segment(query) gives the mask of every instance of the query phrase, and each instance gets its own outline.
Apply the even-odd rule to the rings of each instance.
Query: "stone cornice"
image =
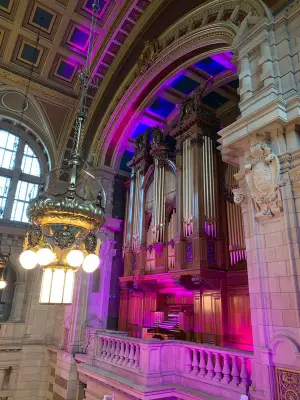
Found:
[[[292,122],[296,122],[300,117],[300,96],[296,96],[286,101],[282,99],[277,99],[256,110],[247,116],[239,119],[219,132],[221,138],[219,141],[222,145],[222,150],[230,146],[236,142],[246,138],[252,132],[267,128],[273,129],[282,127]]]

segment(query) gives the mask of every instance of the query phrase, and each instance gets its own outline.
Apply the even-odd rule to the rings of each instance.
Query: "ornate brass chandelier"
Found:
[[[70,304],[72,301],[75,273],[81,266],[87,272],[95,271],[100,261],[98,256],[101,243],[97,233],[104,223],[104,213],[106,202],[105,193],[103,189],[92,175],[82,167],[83,163],[82,146],[84,127],[86,116],[86,100],[88,89],[97,84],[91,76],[91,55],[96,36],[95,31],[96,16],[99,11],[99,0],[94,0],[92,20],[87,53],[87,58],[84,70],[80,72],[79,77],[81,92],[80,103],[75,125],[75,132],[72,151],[66,165],[51,171],[45,178],[39,189],[37,197],[31,200],[27,211],[30,223],[24,242],[24,250],[20,256],[20,263],[26,269],[33,269],[39,264],[43,270],[40,297],[40,304]],[[61,189],[62,185],[59,179],[62,174],[68,177],[66,186]]]

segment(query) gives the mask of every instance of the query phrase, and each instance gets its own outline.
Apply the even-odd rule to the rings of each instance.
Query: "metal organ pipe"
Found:
[[[187,138],[183,143],[183,226],[184,236],[190,236],[193,232],[193,189],[194,191],[193,184],[193,153],[191,143],[191,138]]]
[[[128,225],[128,216],[130,204],[129,203],[129,192],[130,191],[126,190],[126,194],[125,211],[125,221],[124,228],[123,245],[123,258],[124,256],[124,252],[126,246],[127,248],[127,243]]]
[[[217,232],[216,227],[217,210],[216,205],[215,177],[214,159],[213,148],[213,142],[208,136],[204,136],[203,151],[203,160],[202,164],[204,177],[203,178],[203,193],[204,203],[205,225],[205,231],[207,235],[215,237]]]
[[[154,188],[153,211],[153,220],[152,227],[154,242],[164,242],[165,215],[164,189],[165,187],[165,170],[163,165],[161,165],[158,159],[155,160],[154,183]]]
[[[240,261],[246,260],[245,241],[243,223],[241,208],[237,205],[227,200],[226,205],[227,210],[228,228],[229,248],[231,265],[234,265]],[[234,175],[238,172],[238,168],[228,165],[226,173],[226,177],[225,181],[228,194],[232,196],[232,190],[237,187]]]
[[[137,246],[138,244],[139,230],[139,225],[140,205],[140,171],[138,170],[136,171],[135,184],[134,202],[133,207],[134,207],[133,226],[133,241],[132,246],[134,250]]]

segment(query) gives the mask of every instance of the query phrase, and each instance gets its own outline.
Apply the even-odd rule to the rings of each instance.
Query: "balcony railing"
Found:
[[[129,338],[124,335],[116,334],[109,334],[102,330],[87,329],[84,354],[76,354],[76,361],[114,373],[118,376],[129,379],[135,384],[143,385],[147,387],[168,385],[173,384],[198,390],[230,399],[240,399],[241,394],[247,394],[251,381],[251,371],[252,353],[207,345],[199,345],[194,343],[181,341],[162,341],[155,339],[141,339]],[[80,368],[85,367],[81,364]]]

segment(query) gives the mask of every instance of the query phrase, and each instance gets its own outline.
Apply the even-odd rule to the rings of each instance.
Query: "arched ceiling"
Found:
[[[68,139],[71,134],[78,101],[77,75],[85,61],[89,25],[91,20],[92,0],[0,0],[0,85],[25,90],[30,72],[33,64],[31,92],[39,104],[52,131],[57,148],[53,149],[61,160],[67,154],[71,143]],[[93,74],[98,78],[99,86],[98,90],[90,90],[87,105],[93,112],[89,116],[88,133],[85,140],[85,149],[87,154],[99,125],[111,102],[114,94],[138,59],[146,41],[157,37],[166,29],[196,7],[205,3],[201,0],[100,0],[101,9],[97,19],[97,42],[93,57]],[[275,12],[292,1],[274,0],[266,0],[265,3]],[[203,74],[195,64],[187,73]],[[41,24],[40,41],[36,51],[35,47],[39,26]]]
[[[139,135],[155,126],[159,126],[166,131],[171,128],[174,123],[178,118],[179,109],[178,105],[185,97],[189,95],[202,84],[211,78],[211,82],[207,87],[203,101],[204,107],[207,111],[226,124],[226,117],[231,112],[235,118],[238,108],[239,96],[237,92],[238,87],[238,83],[236,67],[232,61],[232,52],[222,52],[202,59],[186,68],[182,69],[162,84],[146,103],[144,108],[126,130],[121,148],[125,150],[121,159],[120,156],[120,169],[124,171],[129,171],[125,164],[133,157],[133,140]]]

